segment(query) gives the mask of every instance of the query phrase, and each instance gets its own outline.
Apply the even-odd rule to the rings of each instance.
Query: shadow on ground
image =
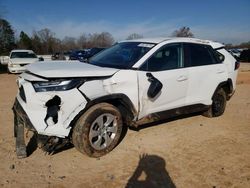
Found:
[[[174,183],[168,173],[166,169],[166,164],[164,159],[156,155],[152,155],[144,154],[140,156],[140,159],[138,165],[133,174],[128,181],[126,188],[174,188],[176,187]]]
[[[7,65],[4,65],[0,64],[0,74],[3,74],[8,72],[7,69]]]

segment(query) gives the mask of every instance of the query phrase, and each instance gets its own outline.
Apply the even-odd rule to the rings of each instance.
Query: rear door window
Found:
[[[215,55],[211,46],[207,45],[197,44],[188,43],[184,43],[183,45],[184,49],[184,66],[186,67],[201,66],[214,64],[218,63],[217,58],[216,60]]]

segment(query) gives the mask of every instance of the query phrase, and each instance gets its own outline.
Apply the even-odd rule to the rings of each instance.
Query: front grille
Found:
[[[20,66],[24,66],[29,64],[20,64]]]
[[[23,101],[26,103],[26,98],[23,86],[22,85],[19,89],[19,94]]]

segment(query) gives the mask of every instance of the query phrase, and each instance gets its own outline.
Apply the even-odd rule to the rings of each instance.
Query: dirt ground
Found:
[[[209,119],[199,115],[167,122],[153,126],[143,128],[138,131],[128,130],[126,136],[122,141],[112,152],[105,156],[97,159],[88,157],[83,155],[73,148],[65,150],[52,156],[44,154],[43,150],[37,149],[27,158],[23,159],[17,159],[15,152],[15,141],[13,135],[13,116],[11,108],[17,91],[17,87],[15,82],[17,75],[9,75],[5,73],[0,73],[0,169],[0,187],[56,187],[60,188],[67,187],[116,187],[175,187],[182,188],[205,187],[215,188],[240,187],[245,188],[250,187],[250,63],[241,65],[237,83],[237,89],[235,94],[227,104],[225,114],[221,117]]]

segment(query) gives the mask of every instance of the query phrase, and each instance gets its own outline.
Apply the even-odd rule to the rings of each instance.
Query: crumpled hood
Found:
[[[97,77],[110,76],[120,70],[118,69],[101,67],[85,63],[77,62],[66,62],[60,61],[62,62],[56,61],[58,62],[40,62],[32,64],[26,66],[26,69],[33,74],[47,78],[56,78],[77,77]]]

